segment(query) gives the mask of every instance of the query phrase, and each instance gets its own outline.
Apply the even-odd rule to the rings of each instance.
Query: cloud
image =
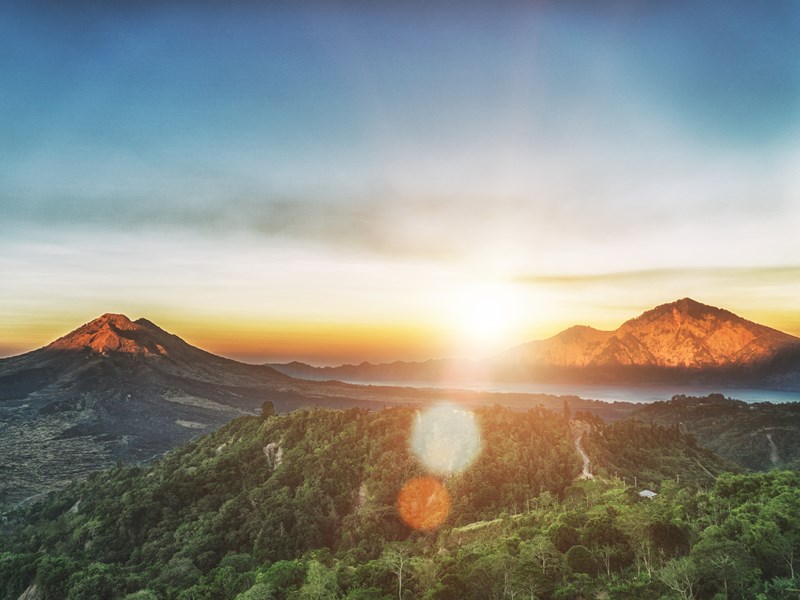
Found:
[[[44,57],[51,70],[31,84],[29,73],[43,73],[39,62],[21,65],[8,89],[35,91],[16,100],[19,111],[5,120],[15,133],[0,148],[0,207],[3,230],[77,228],[181,230],[209,238],[242,234],[386,256],[459,257],[486,254],[496,245],[558,265],[569,254],[573,268],[594,255],[617,253],[614,265],[652,255],[651,263],[663,265],[675,254],[681,264],[706,243],[700,236],[728,235],[737,242],[731,260],[742,261],[741,235],[762,224],[757,242],[768,249],[777,247],[799,205],[781,172],[787,146],[726,146],[692,128],[697,106],[705,113],[727,109],[702,94],[706,71],[741,88],[754,66],[704,54],[707,30],[683,24],[689,5],[620,2],[602,10],[587,2],[544,3],[532,9],[509,3],[509,14],[527,16],[521,20],[453,11],[453,20],[397,19],[394,10],[342,13],[336,27],[291,20],[266,28],[234,18],[220,26],[204,12],[189,15],[188,3],[170,3],[177,12],[156,25],[146,18],[156,4],[114,2],[95,8],[78,1],[67,37],[55,29],[37,28],[18,57]],[[786,38],[767,45],[763,28],[753,33],[760,55],[775,50],[767,75],[790,101],[798,79],[785,62],[797,54]],[[83,16],[143,11],[124,28],[114,19],[93,21],[98,37],[74,52],[72,36],[83,37]],[[738,38],[742,18],[724,22],[723,47]],[[770,93],[753,93],[754,113],[771,112]],[[724,252],[715,245],[698,260],[716,262]],[[56,3],[34,2],[29,10],[50,14]],[[250,41],[239,46],[228,42],[231,30]],[[54,90],[50,76],[63,72],[61,87]],[[785,125],[793,115],[783,109],[775,119]],[[659,23],[670,26],[652,40],[649,35]],[[691,49],[671,58],[688,36]],[[719,11],[700,10],[703,24]],[[22,110],[34,100],[42,103],[30,114]],[[226,5],[202,3],[222,12]],[[180,35],[185,25],[196,37]],[[61,40],[49,47],[42,38]],[[204,34],[213,32],[219,48]],[[757,23],[773,21],[761,13]]]
[[[774,267],[707,267],[648,269],[600,273],[591,273],[564,275],[534,274],[518,276],[515,281],[521,284],[567,286],[588,286],[600,284],[644,284],[675,279],[695,279],[737,282],[752,280],[777,284],[784,283],[796,284],[800,279],[800,266],[776,266]]]
[[[100,176],[93,184],[88,174],[28,186],[23,180],[0,193],[1,228],[9,232],[22,228],[44,231],[64,228],[112,231],[150,230],[168,235],[172,229],[210,239],[242,234],[332,250],[439,259],[478,256],[500,246],[515,254],[558,266],[569,255],[573,271],[583,254],[592,260],[605,254],[615,260],[607,266],[676,266],[698,261],[716,264],[726,255],[737,261],[770,252],[769,263],[793,239],[777,234],[790,225],[795,201],[770,177],[765,181],[758,178],[758,170],[716,168],[711,160],[703,171],[683,177],[669,169],[659,174],[629,175],[622,169],[602,175],[607,165],[589,164],[555,157],[525,171],[488,158],[480,165],[465,156],[429,167],[414,164],[390,165],[375,179],[342,184],[321,172],[317,178],[281,191],[230,170],[162,173],[151,165],[108,166],[108,178]],[[714,238],[752,240],[761,247],[749,249],[741,244],[731,248],[709,242]]]

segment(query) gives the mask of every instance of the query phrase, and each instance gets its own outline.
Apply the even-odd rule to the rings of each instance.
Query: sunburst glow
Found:
[[[451,303],[451,321],[460,342],[468,346],[483,345],[494,345],[506,343],[512,336],[514,326],[520,314],[518,299],[512,286],[504,283],[490,282],[482,282],[464,285],[454,293]]]

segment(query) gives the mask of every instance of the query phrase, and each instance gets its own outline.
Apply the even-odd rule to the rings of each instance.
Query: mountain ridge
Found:
[[[720,367],[763,360],[790,346],[800,345],[800,338],[747,320],[727,310],[703,304],[688,297],[673,302],[660,305],[626,321],[615,330],[609,332],[587,328],[575,342],[574,326],[546,340],[527,343],[505,352],[524,352],[529,360],[546,366],[619,366],[682,367],[687,368]],[[560,360],[554,355],[552,346],[565,343],[571,340],[573,346],[582,344],[583,353]]]
[[[423,362],[344,365],[337,367],[313,367],[299,362],[268,365],[290,376],[314,379],[343,379],[357,381],[470,381],[470,372],[499,381],[636,383],[722,383],[744,387],[765,387],[769,389],[800,389],[800,338],[743,318],[730,311],[698,302],[690,298],[684,298],[650,309],[624,322],[616,330],[606,331],[583,325],[575,325],[549,338],[525,343],[483,360],[433,359]]]

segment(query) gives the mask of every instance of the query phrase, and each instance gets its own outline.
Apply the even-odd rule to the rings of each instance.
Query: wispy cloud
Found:
[[[516,281],[523,284],[548,285],[572,285],[576,286],[600,284],[616,284],[645,283],[680,278],[680,279],[691,278],[718,281],[722,280],[737,281],[758,279],[763,282],[780,283],[800,283],[800,266],[730,267],[722,266],[720,267],[701,267],[654,269],[600,273],[568,274],[535,274],[519,276]]]

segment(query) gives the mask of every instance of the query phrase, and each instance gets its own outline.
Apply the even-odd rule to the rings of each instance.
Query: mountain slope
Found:
[[[652,309],[626,322],[612,332],[592,331],[591,335],[575,335],[574,327],[546,340],[521,345],[491,359],[494,373],[511,379],[574,380],[620,383],[658,382],[667,383],[698,383],[761,388],[800,389],[800,338],[779,331],[747,320],[725,310],[684,298]]]
[[[322,384],[295,380],[267,367],[240,363],[200,350],[144,319],[132,321],[123,315],[105,314],[38,350],[0,361],[0,506],[49,490],[92,470],[119,462],[143,461],[242,415],[257,412],[264,401],[271,401],[279,412],[311,405],[381,406],[361,388],[336,383]]]
[[[613,584],[607,570],[614,569],[613,586],[636,580],[648,588],[623,595],[628,598],[663,597],[658,578],[640,577],[644,560],[648,569],[687,552],[707,526],[704,510],[716,517],[729,511],[707,506],[712,498],[695,499],[698,488],[680,489],[668,464],[692,467],[702,486],[714,485],[704,469],[716,473],[722,464],[716,457],[699,451],[676,429],[634,425],[595,440],[598,451],[644,437],[652,455],[631,452],[625,473],[659,492],[657,500],[644,499],[618,479],[576,480],[581,466],[563,415],[541,410],[518,413],[492,406],[474,411],[484,448],[473,463],[462,472],[435,481],[451,499],[439,529],[416,531],[402,521],[400,499],[407,484],[427,472],[408,447],[416,411],[406,408],[379,411],[301,411],[266,419],[243,417],[173,452],[151,467],[111,469],[59,492],[38,505],[10,513],[0,541],[0,598],[16,598],[34,583],[48,598],[121,598],[140,590],[143,598],[396,598],[398,589],[390,558],[398,553],[407,560],[404,597],[481,599],[503,597],[504,587],[521,596],[576,598],[576,580],[593,592]],[[797,529],[797,507],[785,493],[780,506],[788,535]],[[720,478],[729,489],[739,480],[754,497],[762,479],[731,480]],[[778,483],[790,488],[799,478],[785,473]],[[767,485],[763,496],[776,498],[778,485]],[[431,506],[430,496],[420,495],[421,510]],[[775,558],[771,553],[760,558],[766,565]],[[677,472],[684,487],[688,472]]]
[[[143,369],[220,384],[240,384],[268,379],[276,381],[289,379],[285,376],[271,369],[248,365],[212,354],[190,345],[179,337],[165,331],[146,319],[132,321],[123,315],[105,314],[42,348],[19,356],[0,360],[0,376],[8,376],[35,369],[41,372],[54,369],[71,371],[70,375],[75,375],[101,364],[136,366]]]
[[[509,350],[490,360],[499,368],[523,368],[533,366],[575,366],[584,367],[592,364],[596,356],[606,350],[614,336],[614,332],[598,330],[588,326],[576,325],[548,339],[531,342]]]
[[[773,468],[800,469],[800,403],[771,404],[767,403],[747,404],[715,393],[705,397],[697,397],[678,395],[669,400],[640,405],[631,414],[632,419],[667,426],[677,426],[685,433],[691,434],[704,446],[724,458],[750,469],[765,470]]]
[[[656,307],[624,323],[614,332],[604,332],[585,327],[573,327],[547,340],[534,342],[517,347],[498,357],[500,361],[509,359],[530,364],[562,367],[621,366],[675,367],[696,369],[758,363],[773,358],[783,350],[800,345],[800,338],[746,320],[726,310],[702,304],[687,297],[678,301]]]
[[[0,482],[0,504],[21,499],[118,460],[135,461],[146,459],[236,417],[254,410],[265,400],[264,389],[273,389],[292,379],[270,369],[237,363],[197,349],[146,320],[132,321],[122,315],[105,314],[43,348],[15,357],[0,360],[0,456],[4,457]]]

